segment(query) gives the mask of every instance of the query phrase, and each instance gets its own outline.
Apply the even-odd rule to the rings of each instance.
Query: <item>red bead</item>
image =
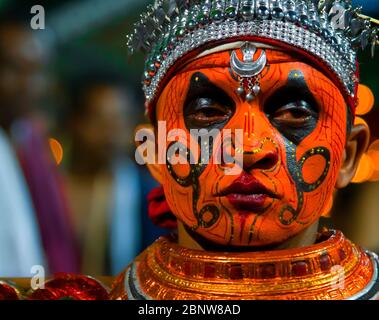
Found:
[[[214,278],[215,276],[216,270],[215,265],[211,264],[206,264],[204,268],[204,277],[207,278]]]
[[[60,273],[55,275],[55,278],[45,283],[45,289],[38,289],[32,292],[32,293],[29,297],[30,300],[79,300],[109,300],[109,295],[106,289],[96,280],[92,278],[81,275],[76,275],[65,273]]]
[[[303,261],[299,261],[292,264],[292,274],[295,276],[303,276],[307,274],[308,272],[308,267],[307,263]]]
[[[16,289],[12,287],[12,286],[2,282],[1,284],[0,282],[0,300],[19,300],[19,298]]]
[[[230,279],[234,280],[235,279],[241,279],[243,278],[243,274],[241,265],[239,264],[233,264],[235,265],[231,265],[230,270]]]
[[[319,259],[320,261],[320,267],[322,271],[328,271],[331,267],[331,262],[330,258],[328,254],[322,254]]]

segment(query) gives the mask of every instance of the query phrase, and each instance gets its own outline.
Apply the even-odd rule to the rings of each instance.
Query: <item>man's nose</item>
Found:
[[[244,171],[248,172],[254,169],[268,170],[275,167],[279,159],[278,152],[274,141],[268,137],[259,137],[259,129],[255,122],[256,118],[254,113],[250,110],[245,113],[243,145],[243,167]]]
[[[269,148],[265,148],[265,144],[260,148],[256,148],[251,151],[247,150],[244,150],[243,155],[243,167],[244,171],[249,172],[254,169],[267,170],[273,169],[276,165],[278,161],[278,156],[277,151]]]

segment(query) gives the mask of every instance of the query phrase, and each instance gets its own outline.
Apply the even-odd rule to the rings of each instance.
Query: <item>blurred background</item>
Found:
[[[31,276],[30,266],[39,264],[45,266],[48,273],[62,271],[98,275],[116,275],[142,250],[167,231],[154,226],[147,215],[147,195],[156,185],[145,168],[134,164],[134,127],[144,121],[144,103],[140,85],[141,57],[131,63],[126,52],[126,35],[148,1],[103,0],[51,1],[0,1],[0,157],[0,276]],[[45,13],[45,30],[31,30],[31,8],[37,4],[43,6]]]
[[[136,165],[134,159],[134,129],[137,124],[147,121],[144,115],[143,96],[140,84],[143,56],[129,58],[126,49],[126,36],[150,0],[84,0],[14,1],[0,0],[0,264],[0,275],[5,277],[30,276],[30,265],[45,265],[49,273],[60,271],[75,272],[93,275],[114,275],[121,271],[138,253],[167,231],[154,226],[148,218],[146,197],[151,190],[157,186],[144,167]],[[338,193],[330,217],[324,219],[323,224],[342,230],[351,239],[369,249],[379,251],[379,182],[357,183]],[[376,49],[377,58],[371,59],[369,51],[361,55],[361,82],[370,87],[375,96],[379,98],[379,53]],[[45,29],[32,31],[30,27],[31,9],[35,4],[42,5],[45,11]],[[370,124],[374,141],[379,138],[379,104],[377,99],[375,110],[364,119]],[[379,1],[375,0],[353,1],[364,6],[364,14],[379,18]]]

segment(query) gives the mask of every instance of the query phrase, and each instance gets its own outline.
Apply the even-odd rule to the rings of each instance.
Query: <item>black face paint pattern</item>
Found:
[[[281,122],[274,119],[270,119],[271,122],[283,136],[297,145],[315,129],[318,121],[318,104],[308,87],[301,71],[293,70],[288,76],[288,80],[285,86],[279,89],[269,98],[265,104],[265,111],[269,118],[273,111],[280,106],[284,106],[289,103],[293,103],[295,101],[304,101],[308,108],[306,109],[313,113],[310,119],[303,127],[297,128],[293,128],[285,126]]]
[[[178,184],[184,187],[188,187],[192,186],[193,190],[192,197],[192,202],[193,212],[197,220],[197,224],[191,228],[195,230],[200,227],[208,228],[215,224],[220,215],[219,209],[214,205],[206,205],[198,211],[198,203],[200,192],[199,178],[207,166],[207,163],[201,163],[193,164],[194,161],[190,161],[193,156],[192,155],[190,149],[181,145],[180,147],[182,152],[187,152],[187,160],[190,165],[190,174],[186,177],[180,177],[176,174],[168,160],[168,156],[166,153],[166,158],[167,168],[170,174]],[[197,72],[192,75],[187,96],[184,105],[185,106],[184,111],[185,123],[188,130],[193,129],[202,129],[194,127],[191,123],[187,121],[186,115],[188,115],[190,102],[197,97],[211,95],[216,96],[219,101],[227,102],[233,110],[230,114],[228,118],[221,122],[210,125],[204,128],[209,130],[214,129],[222,129],[234,114],[235,108],[234,102],[226,94],[223,90],[212,84],[206,76],[199,72]],[[209,138],[209,155],[213,154],[213,139]],[[208,211],[211,215],[211,219],[207,221],[204,220],[204,216]],[[175,142],[172,142],[167,149],[168,151]],[[203,154],[200,154],[200,159],[203,159]]]
[[[188,187],[192,186],[193,190],[192,195],[192,202],[193,212],[197,220],[197,225],[193,226],[192,229],[195,230],[200,227],[208,228],[215,224],[219,217],[220,213],[218,207],[211,205],[207,205],[203,207],[199,212],[197,204],[199,199],[200,191],[199,177],[206,167],[206,164],[191,164],[190,161],[191,157],[192,157],[190,149],[182,146],[183,150],[189,153],[188,154],[187,160],[190,165],[190,174],[186,177],[180,177],[176,174],[168,160],[166,155],[167,168],[170,174],[176,182],[180,185],[184,187]],[[211,215],[211,219],[208,221],[204,221],[204,216],[208,211]],[[175,142],[173,142],[168,146],[168,150]]]
[[[325,179],[329,171],[330,165],[330,152],[327,148],[321,147],[312,148],[306,152],[301,157],[299,161],[296,160],[296,146],[291,142],[286,143],[287,165],[291,176],[295,183],[298,200],[298,204],[296,209],[289,205],[284,206],[281,210],[279,214],[279,218],[280,222],[284,225],[289,225],[296,221],[298,216],[303,208],[304,200],[304,192],[311,192],[317,189]],[[311,184],[306,183],[303,176],[302,171],[303,166],[306,160],[316,155],[319,155],[325,158],[326,164],[325,168],[323,172],[317,181]],[[291,213],[291,217],[286,219],[284,215],[287,211]]]
[[[188,130],[193,129],[217,129],[221,130],[231,118],[235,112],[235,102],[223,90],[212,83],[202,72],[197,72],[192,75],[190,82],[188,92],[184,104],[184,118],[186,127]],[[225,112],[229,112],[226,117],[224,121],[219,122],[215,123],[209,123],[208,125],[199,127],[194,124],[190,121],[188,116],[195,107],[196,110],[196,98],[208,98],[213,101],[225,107]]]
[[[291,176],[295,183],[298,200],[298,204],[296,209],[290,205],[284,206],[279,213],[279,220],[284,225],[289,225],[296,221],[300,223],[297,219],[303,207],[304,201],[304,193],[311,192],[317,189],[326,178],[330,167],[330,152],[327,148],[321,147],[312,148],[306,152],[301,156],[299,161],[296,160],[297,146],[317,127],[318,118],[312,118],[306,126],[297,130],[288,130],[283,128],[274,121],[270,122],[280,131],[283,136],[286,146],[286,156],[288,169]],[[273,99],[269,99],[268,104],[275,105],[276,99],[280,99],[281,93],[288,92],[296,94],[296,97],[310,101],[311,105],[316,106],[317,104],[306,83],[302,72],[298,70],[293,70],[289,75],[287,85],[274,94]],[[303,166],[306,160],[316,155],[324,157],[326,164],[325,168],[318,180],[311,184],[305,183],[302,171]],[[290,218],[285,218],[285,212],[291,213]]]

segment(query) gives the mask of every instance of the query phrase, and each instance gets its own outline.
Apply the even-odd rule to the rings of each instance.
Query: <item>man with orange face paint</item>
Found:
[[[157,209],[152,215],[157,220],[167,218],[167,208],[177,219],[177,235],[161,238],[140,255],[116,280],[112,294],[113,298],[121,299],[377,299],[379,290],[378,271],[379,262],[375,254],[365,251],[345,238],[341,232],[332,230],[318,232],[318,220],[330,207],[334,190],[347,186],[355,174],[361,157],[367,148],[370,134],[366,126],[354,124],[359,79],[355,47],[377,42],[376,30],[352,8],[349,0],[312,1],[274,0],[213,0],[185,1],[156,1],[143,17],[129,40],[130,49],[147,51],[144,85],[147,109],[156,134],[160,123],[165,123],[167,130],[180,130],[188,141],[195,139],[198,144],[180,144],[174,155],[183,153],[186,161],[172,162],[169,152],[174,140],[167,139],[163,150],[165,162],[153,161],[148,164],[150,171],[163,187],[150,197],[151,207]],[[220,134],[204,141],[192,133],[196,129],[208,133],[214,130]],[[238,173],[226,174],[232,163],[239,168]],[[221,161],[216,161],[215,154],[221,150]],[[219,137],[229,132],[230,141]],[[208,160],[202,153],[206,149],[211,155]],[[158,151],[155,160],[163,156]],[[156,144],[162,143],[162,139],[155,139]]]

